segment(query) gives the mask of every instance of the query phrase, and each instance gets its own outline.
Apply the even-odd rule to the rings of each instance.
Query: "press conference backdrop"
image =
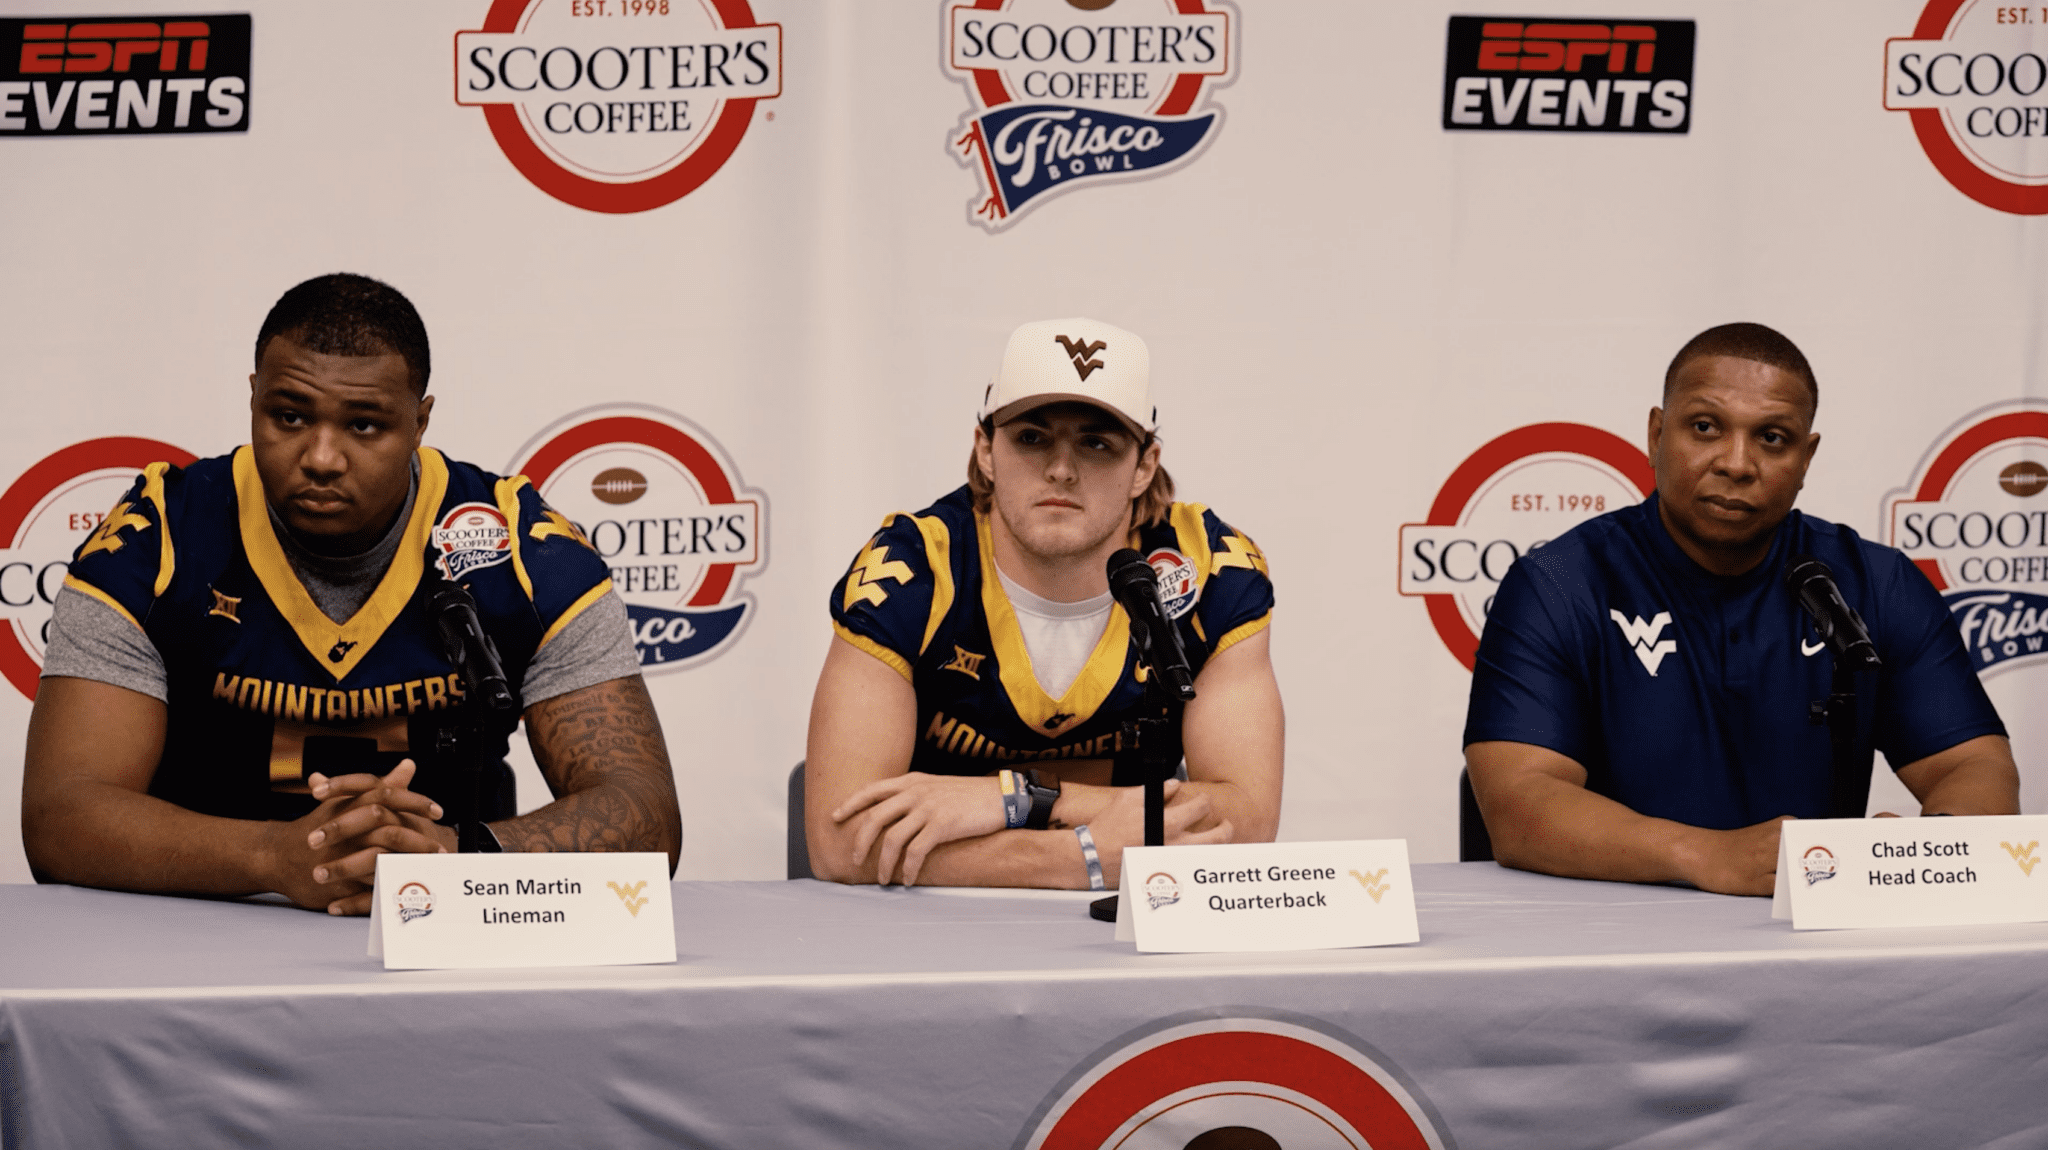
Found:
[[[284,287],[341,269],[386,278],[418,303],[434,340],[432,444],[493,469],[523,469],[611,561],[669,742],[686,824],[682,877],[763,879],[781,874],[785,771],[802,755],[809,697],[829,639],[825,599],[885,512],[919,508],[961,481],[975,407],[1009,328],[1024,320],[1086,313],[1138,331],[1151,343],[1167,462],[1180,487],[1261,544],[1279,591],[1272,649],[1289,716],[1283,838],[1407,837],[1419,862],[1455,857],[1454,783],[1472,648],[1495,582],[1519,553],[1648,489],[1643,432],[1667,358],[1691,333],[1724,320],[1763,320],[1802,344],[1821,379],[1820,450],[1800,505],[1908,550],[1947,595],[2017,745],[2027,811],[2048,810],[2048,521],[2048,299],[2048,8],[1911,0],[1837,4],[1643,0],[1492,7],[1196,0],[1021,0],[872,4],[754,0],[452,0],[189,9],[158,3],[48,1],[0,19],[0,362],[9,414],[0,441],[0,879],[29,879],[16,831],[21,750],[51,605],[65,563],[143,462],[218,454],[245,440],[253,332]],[[546,797],[522,750],[522,804]],[[1881,769],[1876,806],[1903,798]],[[289,718],[288,698],[243,700]]]

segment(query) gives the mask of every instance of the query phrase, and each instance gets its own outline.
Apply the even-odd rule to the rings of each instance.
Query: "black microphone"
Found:
[[[1193,675],[1177,632],[1166,612],[1154,570],[1137,551],[1125,547],[1111,555],[1106,566],[1112,596],[1127,612],[1143,658],[1154,675],[1158,675],[1181,702],[1192,701],[1196,696]]]
[[[1863,620],[1846,602],[1826,565],[1812,556],[1799,556],[1790,561],[1785,574],[1785,583],[1811,618],[1817,633],[1838,659],[1853,669],[1878,670],[1881,662]]]
[[[443,580],[430,597],[429,608],[439,628],[447,655],[464,677],[479,704],[487,710],[502,712],[514,709],[515,703],[494,644],[482,628],[474,600],[466,590],[452,581]]]

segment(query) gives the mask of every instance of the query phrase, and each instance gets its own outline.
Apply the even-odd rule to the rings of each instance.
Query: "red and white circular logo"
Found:
[[[1642,450],[1604,430],[1573,423],[1544,423],[1516,429],[1491,440],[1458,466],[1440,490],[1424,523],[1402,525],[1399,546],[1399,593],[1424,598],[1436,630],[1447,648],[1468,670],[1473,667],[1480,635],[1500,579],[1517,559],[1587,519],[1637,503],[1655,490],[1654,474]]]
[[[1884,108],[1909,112],[1917,140],[1934,166],[1955,188],[1988,207],[2015,214],[2048,214],[2048,48],[2048,8],[1987,3],[1982,0],[1931,0],[1922,12],[1912,36],[1887,40]]]
[[[1268,1146],[1293,1150],[1444,1150],[1448,1143],[1427,1103],[1376,1052],[1319,1028],[1269,1018],[1234,1017],[1195,1021],[1146,1032],[1113,1048],[1058,1091],[1016,1143],[1020,1150],[1259,1150]]]
[[[1146,560],[1154,571],[1169,618],[1178,619],[1193,609],[1196,604],[1199,592],[1197,573],[1194,564],[1174,548],[1159,548],[1147,555]]]
[[[459,105],[481,107],[499,148],[530,183],[565,203],[592,211],[630,214],[664,206],[690,193],[716,173],[736,150],[751,122],[757,101],[781,95],[781,25],[756,23],[747,0],[494,0],[481,30],[459,32],[455,38],[454,96]]]
[[[112,437],[81,442],[54,452],[29,468],[0,495],[0,537],[7,545],[0,553],[0,671],[26,698],[35,698],[55,597],[62,586],[73,551],[102,525],[144,465],[161,460],[183,467],[197,458],[181,448],[144,438]],[[120,531],[109,536],[109,542],[122,541],[132,532]]]
[[[447,579],[457,582],[476,569],[506,562],[511,556],[511,529],[504,515],[493,505],[470,501],[451,508],[431,533],[432,545],[440,552],[437,561]]]
[[[741,590],[742,578],[766,568],[766,495],[748,487],[718,441],[692,422],[658,408],[621,404],[588,409],[569,415],[535,437],[517,454],[507,473],[525,474],[549,505],[574,524],[609,567],[615,592],[625,602],[643,673],[677,670],[709,661],[738,641],[755,601]]]
[[[1942,593],[1980,675],[2048,660],[2048,493],[2048,402],[2023,400],[1986,408],[1958,422],[1934,442],[1907,488],[1891,492],[1885,502],[1885,542],[1906,553]]]

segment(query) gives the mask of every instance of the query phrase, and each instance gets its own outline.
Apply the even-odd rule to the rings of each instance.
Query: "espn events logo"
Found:
[[[625,604],[643,671],[683,669],[713,659],[738,639],[755,603],[739,589],[741,578],[765,567],[765,494],[748,489],[720,445],[702,429],[672,413],[636,405],[614,405],[575,412],[534,438],[514,460],[507,474],[525,474],[549,505],[568,518],[609,566],[614,588]]]
[[[1479,639],[1499,582],[1517,559],[1589,518],[1635,504],[1655,490],[1655,478],[1643,451],[1607,431],[1572,423],[1544,423],[1511,430],[1482,446],[1454,470],[1439,492],[1424,523],[1405,524],[1400,528],[1398,593],[1424,598],[1433,624],[1445,646],[1469,671],[1474,665]],[[1655,652],[1656,635],[1646,632],[1653,654],[1637,652],[1653,675],[1663,654]],[[1616,619],[1627,634],[1630,623]]]
[[[1448,130],[1605,132],[1686,134],[1690,126],[1695,28],[1691,20],[1589,20],[1572,18],[1451,16],[1448,23],[1442,126]]]
[[[235,15],[0,18],[0,136],[159,134],[244,131],[248,130],[251,22],[248,14]]]
[[[1912,558],[1939,591],[1952,612],[1973,664],[1983,674],[2048,659],[2048,405],[2037,400],[1996,405],[1966,418],[1936,440],[1908,488],[1890,493],[1885,502],[1886,542]]]
[[[968,202],[970,220],[993,232],[1007,226],[1030,208],[1074,187],[1157,176],[1193,160],[1217,134],[1223,110],[1208,101],[1208,93],[1234,79],[1237,15],[1223,0],[948,0],[942,66],[962,82],[970,97],[969,109],[947,139],[957,161],[979,173],[983,191]]]
[[[196,459],[191,453],[169,444],[143,438],[111,437],[82,442],[57,450],[26,469],[0,495],[0,672],[25,698],[34,699],[48,642],[50,621],[74,551],[95,535],[144,467],[159,460],[185,467]],[[129,533],[108,533],[102,547],[127,546]],[[145,546],[158,546],[154,537]]]
[[[700,187],[730,159],[752,122],[756,102],[781,95],[782,47],[780,24],[757,24],[747,0],[494,0],[481,29],[455,35],[455,99],[458,105],[480,107],[501,151],[532,184],[557,199],[588,211],[636,213],[670,204]]]
[[[2016,214],[2048,214],[2048,5],[2018,6],[1960,0],[1933,0],[1924,7],[1912,36],[1886,41],[1884,108],[1908,112],[1921,148],[1942,176],[1960,191],[1990,208]]]

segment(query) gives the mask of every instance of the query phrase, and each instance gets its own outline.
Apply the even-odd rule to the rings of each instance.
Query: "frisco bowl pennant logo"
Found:
[[[1920,567],[1948,604],[1980,675],[2040,661],[2048,654],[2048,402],[2033,400],[1995,405],[1964,419],[1941,436],[1923,459],[1909,488],[1890,493],[1885,504],[1886,543],[1900,549]]]
[[[508,472],[525,474],[548,503],[573,522],[609,565],[614,587],[626,605],[643,671],[674,670],[708,661],[736,642],[755,603],[740,591],[741,577],[759,572],[765,563],[765,495],[748,488],[720,445],[702,429],[672,413],[636,405],[614,405],[577,412],[544,431],[521,450]]]
[[[1310,1021],[1259,1017],[1224,1017],[1160,1023],[1118,1040],[1055,1090],[1014,1145],[1019,1150],[1253,1150],[1284,1147],[1288,1150],[1442,1150],[1452,1146],[1432,1108],[1377,1050]]]
[[[556,199],[593,212],[630,213],[662,207],[689,194],[715,174],[734,153],[752,121],[756,103],[781,94],[781,27],[756,23],[747,0],[494,0],[481,29],[455,35],[454,91],[457,105],[481,107],[500,150],[531,183]]]
[[[395,897],[401,925],[432,914],[434,899],[431,890],[417,881],[404,884]]]
[[[1209,91],[1234,79],[1237,14],[1224,0],[977,0],[970,4],[948,0],[944,66],[970,92],[970,109],[948,139],[956,158],[979,173],[983,191],[969,202],[970,219],[994,232],[1052,194],[1089,184],[1154,176],[1192,160],[1217,133],[1223,109],[1208,102]]]
[[[458,581],[477,569],[506,562],[511,556],[510,541],[511,531],[504,515],[493,505],[471,501],[452,508],[431,533],[432,546],[438,551],[437,564],[449,581]]]
[[[1821,846],[1815,846],[1806,851],[1801,860],[1801,864],[1805,880],[1810,887],[1820,882],[1836,877],[1837,869],[1836,859],[1828,848]]]
[[[1470,671],[1474,664],[1479,638],[1497,586],[1509,567],[1522,555],[1588,519],[1639,502],[1655,490],[1654,476],[1644,452],[1607,431],[1572,423],[1546,423],[1520,428],[1493,439],[1458,466],[1439,492],[1424,523],[1403,524],[1399,534],[1399,594],[1424,597],[1434,626],[1448,650]]]
[[[1199,590],[1196,568],[1192,562],[1174,548],[1158,548],[1145,558],[1155,573],[1163,603],[1170,619],[1179,619],[1196,606]]]
[[[1985,3],[1974,0],[1931,0],[1922,11],[1912,36],[1887,40],[1883,107],[1908,112],[1920,146],[1941,175],[1962,193],[1990,208],[2010,213],[2033,215],[2048,213],[2048,148],[2037,142],[2048,138],[2048,100],[2041,95],[2048,86],[2048,8]]]
[[[73,552],[104,525],[108,515],[148,463],[164,460],[182,468],[197,458],[179,447],[143,438],[113,437],[87,441],[62,448],[30,466],[0,494],[0,607],[0,671],[24,697],[34,700],[48,638],[49,622]],[[118,525],[106,536],[106,544],[128,545],[139,530]],[[158,546],[160,541],[153,537],[139,545]]]

